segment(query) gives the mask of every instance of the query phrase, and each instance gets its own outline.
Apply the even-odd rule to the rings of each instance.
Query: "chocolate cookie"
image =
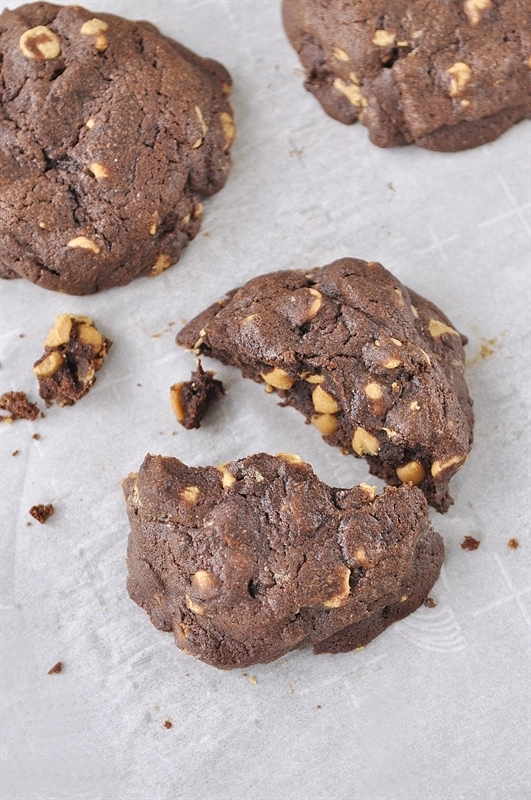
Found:
[[[316,653],[341,653],[366,644],[391,624],[421,606],[439,573],[443,557],[443,542],[430,524],[426,499],[416,487],[387,488],[380,496],[368,485],[344,489],[328,488],[299,457],[281,453],[275,457],[262,453],[217,467],[191,468],[174,458],[147,455],[138,473],[127,477],[123,486],[131,528],[128,551],[128,590],[132,599],[147,611],[156,628],[174,632],[176,644],[186,652],[222,669],[269,662],[292,650],[312,646]]]
[[[179,260],[181,249],[199,232],[203,199],[223,188],[230,166],[229,149],[236,133],[228,97],[231,81],[226,69],[215,61],[201,58],[165,36],[148,22],[133,22],[108,14],[95,14],[77,5],[59,6],[38,2],[3,11],[0,17],[0,277],[24,277],[46,288],[80,296],[128,283],[138,275],[156,275]]]
[[[283,0],[283,19],[286,32],[306,71],[306,88],[313,93],[329,115],[347,125],[359,119],[368,129],[372,143],[383,147],[413,143],[428,150],[457,151],[477,146],[493,140],[515,123],[531,115],[530,71],[531,65],[531,19],[527,0],[430,0],[420,3],[409,0]]]
[[[277,391],[285,405],[292,405],[316,426],[328,443],[367,459],[371,472],[393,485],[412,482],[420,487],[433,507],[444,512],[452,502],[448,489],[450,478],[467,459],[472,439],[472,404],[464,378],[465,357],[463,346],[466,340],[435,305],[408,289],[378,263],[345,258],[324,267],[307,271],[281,271],[259,276],[203,311],[176,335],[180,345],[240,368],[244,376],[265,383],[267,391]]]
[[[44,344],[45,354],[34,363],[33,371],[39,381],[39,393],[49,407],[54,400],[59,406],[72,405],[89,392],[96,379],[96,372],[100,369],[112,343],[97,330],[91,318],[85,316],[62,314],[55,318],[54,324],[50,330]]]

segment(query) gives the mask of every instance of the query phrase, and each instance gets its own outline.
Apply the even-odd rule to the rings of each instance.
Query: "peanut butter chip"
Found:
[[[461,335],[455,329],[436,319],[431,319],[429,323],[428,328],[430,334],[433,338],[437,338],[444,334],[454,335],[459,337]]]
[[[404,483],[411,483],[415,485],[420,485],[426,476],[425,470],[420,462],[413,460],[401,466],[396,469],[397,478]]]
[[[41,25],[28,30],[23,33],[19,40],[19,47],[25,57],[32,60],[51,60],[59,56],[61,52],[61,46],[60,41],[57,35],[47,27]]]
[[[337,418],[332,414],[324,413],[322,414],[316,414],[311,416],[311,421],[323,436],[328,436],[333,434],[337,429],[338,425]]]
[[[222,476],[222,484],[223,488],[227,489],[231,487],[236,481],[235,477],[228,469],[225,464],[221,464],[216,469],[221,472]]]
[[[376,30],[372,40],[372,43],[379,47],[393,46],[396,38],[396,34],[390,31],[380,29]]]
[[[181,491],[180,495],[186,503],[194,504],[197,502],[200,492],[199,487],[195,486],[187,486]]]
[[[339,412],[340,408],[337,402],[333,397],[333,396],[326,391],[318,384],[312,392],[312,402],[316,412],[327,414],[335,414]]]
[[[225,149],[227,150],[231,147],[236,137],[236,127],[233,118],[229,113],[225,112],[221,112],[220,119],[225,139]]]
[[[336,78],[333,82],[333,86],[347,98],[351,105],[357,108],[367,107],[368,103],[361,93],[359,87],[356,82],[347,83],[340,78]]]
[[[456,62],[446,71],[451,77],[449,93],[450,97],[457,97],[471,80],[472,72],[469,66],[463,62]]]
[[[34,365],[33,370],[34,374],[38,377],[48,377],[54,375],[62,365],[63,361],[63,357],[61,353],[57,351],[53,351]]]
[[[94,177],[98,180],[102,179],[109,176],[108,169],[104,165],[98,162],[92,162],[88,167],[89,171],[94,175]]]
[[[150,277],[152,277],[160,274],[171,266],[171,260],[168,255],[162,254],[158,254],[155,264],[149,274]]]
[[[84,236],[80,236],[72,239],[66,245],[71,248],[78,248],[88,250],[96,254],[100,253],[100,247],[92,240]]]
[[[191,581],[192,585],[197,591],[205,593],[211,591],[214,586],[214,581],[212,577],[208,571],[203,569],[199,569],[193,574]]]
[[[53,325],[48,334],[44,343],[44,346],[50,348],[54,348],[66,343],[69,341],[72,328],[72,318],[67,314],[63,314],[56,317]]]
[[[434,461],[431,467],[431,473],[434,478],[437,478],[440,474],[444,472],[450,468],[465,461],[466,459],[465,457],[457,455],[443,461],[439,460]]]
[[[341,48],[335,47],[333,50],[333,56],[339,61],[343,62],[347,62],[349,61],[349,57],[347,53],[343,50]]]
[[[93,19],[86,21],[82,26],[79,31],[81,35],[94,36],[94,46],[97,51],[104,51],[108,46],[108,41],[104,34],[104,32],[108,30],[108,24],[100,19],[94,18]]]
[[[344,567],[339,570],[340,591],[323,602],[323,606],[327,608],[338,608],[345,604],[348,600],[350,592],[350,582],[351,569]]]
[[[375,436],[374,436],[362,427],[357,427],[352,438],[352,447],[355,453],[360,456],[367,455],[377,455],[380,448],[379,443]]]
[[[288,390],[293,386],[294,380],[285,370],[276,367],[268,373],[260,373],[265,382],[272,387],[282,390]]]
[[[465,0],[464,5],[464,11],[472,26],[477,26],[480,22],[486,10],[492,8],[492,4],[491,0]]]

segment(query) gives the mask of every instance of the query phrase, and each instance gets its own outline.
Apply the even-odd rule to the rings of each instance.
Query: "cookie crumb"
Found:
[[[480,541],[471,536],[466,535],[463,542],[461,544],[461,548],[467,550],[472,551],[477,550],[480,544]]]
[[[40,523],[44,524],[54,512],[54,508],[53,504],[40,504],[30,507],[29,513],[32,517]]]
[[[199,428],[203,419],[209,408],[215,401],[225,394],[222,382],[214,378],[215,373],[211,371],[204,371],[198,358],[196,371],[192,372],[189,381],[177,383],[170,387],[170,401],[177,420],[181,425],[187,429]]]
[[[41,437],[39,433],[34,433],[32,436],[32,438],[36,441],[40,440]]]
[[[164,721],[164,726],[166,729],[170,729],[173,727],[173,723],[168,719]]]
[[[50,675],[53,674],[58,674],[62,672],[63,670],[63,662],[59,661],[46,673]]]
[[[12,452],[12,456],[16,456],[19,455],[20,451],[21,450],[17,449]]]
[[[98,331],[90,317],[71,314],[62,314],[56,317],[44,343],[44,355],[34,363],[33,371],[39,381],[39,392],[48,407],[55,401],[59,406],[72,405],[89,392],[96,379],[95,373],[100,369],[112,343]]]
[[[519,542],[516,538],[512,538],[508,540],[507,545],[510,548],[514,550],[518,548],[519,546]]]
[[[10,423],[17,419],[34,420],[39,416],[40,411],[37,405],[29,400],[26,394],[20,391],[5,392],[0,397],[0,411],[5,411],[7,414],[0,414],[0,422]]]
[[[434,608],[438,605],[437,604],[432,598],[428,596],[424,601],[423,605],[426,607],[430,608]]]

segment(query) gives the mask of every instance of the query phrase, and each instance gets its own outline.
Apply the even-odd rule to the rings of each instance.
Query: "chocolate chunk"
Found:
[[[292,650],[312,646],[316,653],[345,652],[366,644],[392,623],[408,615],[423,603],[439,573],[443,557],[443,542],[430,523],[427,502],[416,486],[390,487],[378,496],[374,487],[362,485],[349,489],[334,489],[320,482],[309,465],[289,453],[273,456],[262,453],[217,467],[191,468],[174,458],[147,455],[138,474],[132,474],[122,483],[131,527],[128,550],[128,590],[131,598],[149,614],[153,624],[162,631],[173,631],[178,647],[213,665],[225,669],[269,662]]]
[[[464,338],[436,306],[406,287],[378,263],[345,258],[324,267],[305,271],[281,271],[259,276],[202,312],[177,334],[177,343],[240,368],[244,376],[264,383],[268,391],[278,393],[284,405],[292,405],[315,425],[328,443],[367,460],[371,471],[393,486],[408,482],[419,486],[434,507],[444,512],[453,501],[448,490],[450,479],[467,459],[472,439],[472,404],[464,378]]]

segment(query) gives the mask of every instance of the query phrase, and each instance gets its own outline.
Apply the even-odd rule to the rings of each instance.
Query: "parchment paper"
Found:
[[[33,367],[55,315],[65,312],[88,314],[114,345],[91,393],[71,408],[50,407],[43,418],[0,425],[2,484],[1,532],[3,800],[267,800],[499,800],[530,797],[529,728],[529,423],[530,125],[523,122],[491,144],[459,154],[436,154],[412,147],[382,151],[370,143],[362,125],[347,127],[329,118],[303,87],[301,65],[282,32],[278,0],[95,0],[92,9],[149,21],[200,54],[218,59],[231,71],[238,138],[233,147],[233,168],[225,189],[205,204],[203,228],[177,265],[158,277],[83,299],[52,293],[22,280],[1,282],[1,392],[19,390],[39,401]],[[205,359],[228,390],[197,432],[178,426],[169,403],[169,385],[188,378],[195,359],[173,343],[177,329],[199,310],[258,273],[283,268],[320,266],[344,255],[380,261],[403,282],[436,303],[469,338],[467,377],[476,412],[475,440],[469,461],[451,482],[455,504],[444,516],[433,512],[433,524],[445,538],[446,556],[442,574],[431,594],[436,604],[393,626],[362,651],[334,656],[297,652],[267,666],[224,673],[183,654],[127,596],[125,558],[128,528],[119,482],[150,452],[176,456],[191,465],[213,464],[261,451],[298,453],[331,486],[351,486],[369,478],[366,464],[325,445],[316,430],[236,371]],[[32,504],[52,502],[56,513],[42,526],[27,514]],[[473,553],[460,547],[467,534],[481,541]],[[62,673],[46,674],[60,660]]]

